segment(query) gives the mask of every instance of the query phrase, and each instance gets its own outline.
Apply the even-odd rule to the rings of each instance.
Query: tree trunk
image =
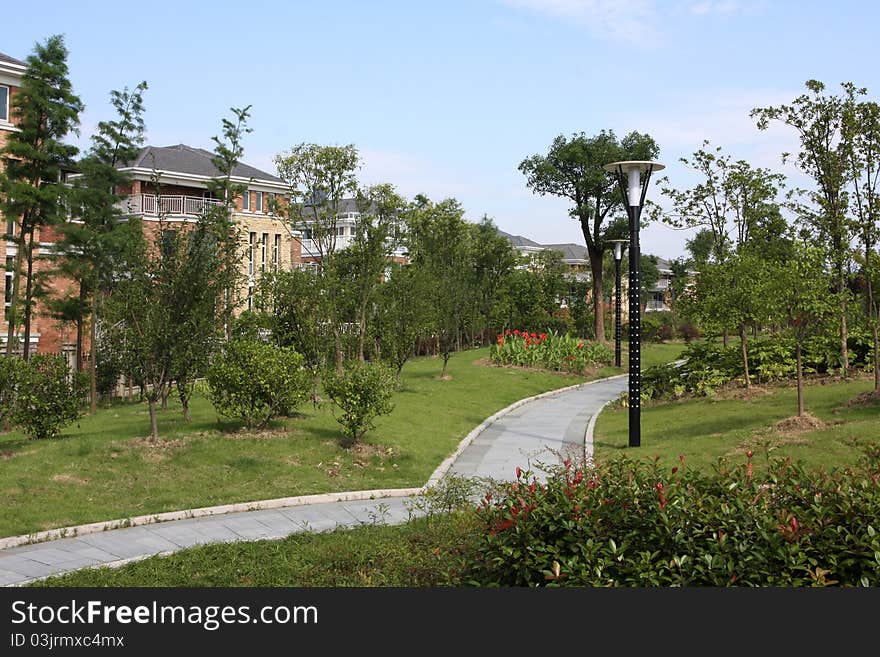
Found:
[[[364,362],[364,344],[366,328],[366,313],[367,301],[366,300],[361,304],[359,322],[358,349],[357,357],[360,362]]]
[[[726,327],[723,331],[722,335],[723,345],[725,348],[728,347],[729,341],[729,333]]]
[[[77,372],[85,370],[85,364],[83,358],[83,345],[85,326],[84,316],[82,312],[83,302],[86,297],[85,286],[83,282],[80,282],[79,290],[80,310],[77,315],[76,322],[76,343],[75,347],[76,351],[75,356],[76,368]]]
[[[443,365],[441,373],[441,379],[444,379],[446,377],[447,367],[450,356],[450,352],[447,350],[442,353],[443,361]]]
[[[800,417],[804,415],[803,387],[802,362],[801,343],[797,340],[796,347],[796,366],[797,388],[797,396],[798,416]]]
[[[97,347],[97,294],[93,294],[91,306],[90,343],[90,360],[89,364],[90,396],[90,413],[95,415],[97,408],[97,369],[96,365]]]
[[[8,324],[7,333],[6,356],[11,357],[14,353],[15,336],[17,327],[18,311],[22,270],[22,261],[21,256],[25,250],[25,241],[20,228],[18,238],[16,241],[17,247],[17,254],[13,261],[12,293],[10,306],[6,312],[6,316]]]
[[[402,373],[403,363],[402,363],[398,365],[396,375],[396,379],[397,387],[398,391],[401,387],[402,379]]]
[[[148,397],[149,412],[150,416],[151,434],[150,441],[154,443],[158,441],[158,432],[157,415],[156,402],[157,400],[155,392]]]
[[[28,245],[26,254],[27,260],[27,276],[24,308],[23,337],[23,357],[25,361],[29,360],[30,352],[30,341],[32,312],[31,303],[33,292],[33,250],[35,235],[35,229],[30,232],[28,239]]]
[[[846,314],[846,301],[842,299],[841,304],[841,358],[842,362],[841,367],[841,372],[844,377],[848,376],[849,371],[848,352],[847,340],[848,338],[848,332]]]
[[[742,354],[744,368],[745,384],[747,389],[750,388],[751,384],[749,372],[749,368],[747,344],[747,329],[744,323],[740,328],[740,334]]]
[[[602,344],[607,344],[605,332],[604,311],[605,310],[603,284],[603,260],[604,250],[588,247],[588,252],[591,270],[594,320],[594,329],[595,339]]]
[[[878,336],[878,328],[876,319],[873,324],[873,351],[874,373],[874,386],[875,390],[880,390],[880,336]]]

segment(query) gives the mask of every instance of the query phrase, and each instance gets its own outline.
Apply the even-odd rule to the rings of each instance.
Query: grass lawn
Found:
[[[245,432],[234,422],[220,421],[206,398],[193,399],[190,424],[184,423],[176,401],[159,417],[160,443],[148,443],[149,421],[146,404],[115,404],[66,428],[57,439],[36,442],[17,432],[0,435],[0,491],[4,498],[4,511],[0,516],[0,536],[18,535],[51,528],[220,504],[337,491],[421,486],[471,429],[495,412],[521,398],[577,383],[585,378],[521,369],[484,366],[489,348],[457,353],[449,360],[450,381],[440,381],[441,360],[432,357],[413,359],[404,369],[403,388],[394,398],[394,412],[380,419],[360,447],[347,450],[338,446],[340,431],[329,403],[316,408],[304,404],[299,417],[281,421],[262,433]],[[589,378],[618,373],[615,368],[602,368]]]
[[[647,458],[659,457],[662,462],[670,466],[678,464],[679,455],[684,454],[688,465],[709,471],[722,456],[744,460],[744,453],[751,448],[756,455],[768,454],[790,458],[812,467],[844,467],[853,463],[860,454],[858,444],[880,440],[880,403],[848,406],[847,402],[861,393],[872,389],[873,379],[861,378],[845,382],[814,383],[805,388],[805,408],[822,422],[824,426],[814,429],[776,429],[775,424],[796,414],[796,391],[794,387],[770,387],[755,395],[744,398],[724,398],[724,393],[716,399],[702,398],[643,406],[641,444],[639,448],[628,449],[628,409],[608,406],[599,416],[594,437],[595,456],[600,461],[625,453],[630,457]]]
[[[459,577],[472,531],[466,515],[452,514],[418,519],[396,526],[370,525],[330,532],[295,534],[284,539],[209,545],[192,548],[162,557],[152,557],[114,569],[102,568],[88,569],[50,578],[28,585],[34,587],[80,586],[87,587],[159,586],[164,587],[232,587],[236,586],[273,587],[301,587],[422,586],[467,585]]]

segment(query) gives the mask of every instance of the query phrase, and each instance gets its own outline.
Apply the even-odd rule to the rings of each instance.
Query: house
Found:
[[[590,270],[588,250],[585,246],[573,243],[551,244],[541,244],[522,236],[509,234],[499,230],[500,234],[508,239],[515,251],[524,256],[532,255],[544,250],[553,250],[561,252],[563,262],[569,266],[572,274],[577,280],[590,281]],[[660,276],[652,288],[647,291],[647,301],[644,312],[667,311],[671,310],[671,285],[673,274],[669,260],[657,256],[657,265]],[[625,320],[628,313],[628,302],[626,298],[627,274],[625,270],[622,274],[623,303],[621,309]],[[609,285],[609,281],[605,281],[606,293],[613,292],[613,279]],[[613,309],[614,300],[612,297],[610,309]],[[696,272],[689,272],[690,276]]]
[[[205,209],[222,201],[213,197],[208,189],[208,182],[221,174],[213,163],[214,153],[203,149],[180,144],[164,147],[146,146],[133,161],[121,164],[119,169],[128,173],[131,183],[116,192],[127,196],[119,205],[126,215],[139,217],[147,230],[159,230],[159,221],[165,231],[196,222]],[[271,270],[289,270],[294,264],[302,262],[298,236],[290,228],[284,217],[273,213],[287,204],[288,186],[282,179],[244,163],[238,163],[230,174],[232,182],[246,186],[244,194],[233,201],[233,219],[241,231],[245,256],[242,263],[243,285],[239,296],[243,301],[240,310],[253,309],[254,289],[261,273]]]
[[[344,198],[339,201],[334,224],[331,228],[335,228],[335,235],[324,235],[319,243],[318,237],[309,226],[309,205],[304,208],[302,225],[298,238],[300,244],[301,266],[317,266],[322,259],[322,255],[330,251],[337,251],[345,249],[351,245],[354,238],[358,223],[362,218],[363,214],[356,198]],[[392,245],[390,259],[395,262],[404,263],[408,262],[408,254],[404,246],[400,243]]]
[[[5,143],[8,135],[15,130],[13,123],[11,107],[20,84],[21,78],[25,70],[25,63],[1,53],[0,54],[0,149]],[[12,266],[16,253],[16,247],[10,240],[13,234],[15,222],[5,217],[1,217],[3,230],[3,236],[0,240],[0,261],[5,264],[4,287],[4,303],[0,313],[1,327],[6,323],[6,310],[9,306],[12,292],[12,281],[13,277]],[[1,330],[2,336],[0,346],[5,346],[6,330]],[[0,161],[0,167],[4,166]]]

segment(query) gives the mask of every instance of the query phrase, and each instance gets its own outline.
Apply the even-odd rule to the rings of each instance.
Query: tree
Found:
[[[24,359],[29,358],[32,316],[35,298],[40,291],[34,269],[35,248],[40,230],[59,224],[65,219],[70,190],[64,182],[64,172],[70,169],[78,149],[62,141],[76,128],[83,105],[74,93],[68,75],[67,52],[62,35],[56,35],[35,46],[34,53],[27,58],[27,65],[12,113],[17,130],[10,133],[0,153],[6,164],[5,169],[0,175],[0,212],[15,222],[15,241],[18,249],[14,264],[11,302],[7,314],[8,325],[6,355],[13,355],[20,313],[23,304],[23,322]],[[23,275],[26,281],[23,298],[20,288]]]
[[[854,88],[846,86],[847,98],[844,125],[844,136],[848,146],[848,176],[853,201],[852,206],[856,231],[863,250],[867,325],[873,337],[873,362],[875,390],[880,390],[880,336],[878,332],[880,313],[874,294],[873,280],[880,269],[876,249],[880,232],[880,197],[878,193],[878,180],[880,176],[880,105],[874,102],[856,102]]]
[[[797,97],[791,104],[753,109],[749,115],[756,119],[758,128],[764,131],[772,121],[779,121],[795,129],[799,138],[801,149],[794,160],[799,169],[814,180],[816,188],[805,195],[813,207],[801,207],[802,218],[815,230],[817,242],[826,245],[834,280],[834,290],[839,306],[839,334],[842,372],[847,373],[849,360],[847,344],[847,300],[846,271],[851,233],[847,217],[847,202],[846,187],[849,167],[845,120],[846,103],[867,92],[863,89],[856,89],[850,82],[843,85],[848,98],[824,94],[825,84],[816,80],[807,80],[806,85],[808,92]],[[791,155],[783,153],[783,161],[787,161]]]
[[[392,254],[399,244],[403,211],[406,203],[394,190],[393,186],[383,183],[358,192],[359,215],[355,222],[351,244],[335,262],[337,279],[347,280],[347,288],[355,307],[358,330],[357,341],[357,359],[364,362],[364,343],[367,332],[367,308],[374,298]],[[345,264],[340,267],[340,261]]]
[[[430,295],[436,293],[425,276],[423,271],[414,266],[394,264],[391,269],[390,277],[380,286],[378,301],[378,342],[382,359],[390,363],[395,369],[397,386],[400,387],[402,370],[405,364],[413,354],[417,339],[425,334],[429,323]]]
[[[721,148],[709,149],[710,141],[704,140],[703,147],[694,153],[691,159],[680,158],[681,162],[700,176],[701,181],[690,189],[680,190],[670,187],[668,176],[659,180],[663,194],[672,200],[674,210],[670,213],[658,213],[663,222],[677,228],[702,228],[700,239],[710,242],[709,255],[717,263],[723,263],[731,253],[749,241],[752,229],[765,213],[776,206],[776,198],[784,177],[764,169],[754,169],[744,160],[732,161],[732,157],[721,153]],[[734,236],[729,235],[732,227]]]
[[[243,136],[253,130],[247,126],[251,105],[241,108],[230,108],[232,119],[223,118],[221,122],[221,136],[212,136],[215,146],[212,163],[219,174],[207,182],[208,192],[222,203],[208,205],[201,218],[215,241],[218,268],[213,279],[223,292],[218,304],[220,316],[226,339],[230,340],[234,314],[239,302],[237,296],[243,274],[240,267],[243,255],[241,232],[232,215],[234,201],[246,191],[247,186],[233,181],[233,173],[244,152],[242,142]]]
[[[604,170],[603,166],[614,161],[633,160],[653,160],[659,155],[659,147],[649,135],[632,132],[619,141],[614,132],[602,130],[598,135],[589,138],[583,133],[576,133],[569,139],[561,135],[555,138],[546,155],[535,155],[522,161],[518,168],[527,178],[527,185],[535,194],[560,196],[574,203],[569,212],[572,217],[579,221],[588,251],[592,276],[595,339],[605,344],[603,273],[603,259],[607,240],[620,236],[613,225],[605,222],[621,205],[620,194],[615,176]]]
[[[339,316],[342,303],[338,286],[332,284],[333,262],[337,249],[337,225],[343,200],[357,192],[355,173],[360,163],[360,157],[354,145],[338,146],[324,146],[308,143],[300,143],[289,151],[276,155],[275,162],[278,174],[289,186],[291,201],[287,209],[288,220],[293,230],[299,231],[311,248],[303,254],[316,259],[319,264],[318,274],[321,286],[327,290],[327,320],[332,329],[337,370],[341,368],[343,360],[341,322]]]
[[[143,95],[148,83],[142,82],[132,90],[110,91],[111,103],[117,114],[117,119],[99,122],[89,152],[78,164],[79,174],[74,180],[73,203],[79,210],[77,221],[64,223],[60,229],[61,237],[57,245],[59,274],[74,281],[76,293],[72,296],[54,299],[53,307],[59,317],[76,321],[76,370],[83,369],[84,322],[91,317],[90,328],[91,356],[89,360],[90,398],[91,412],[95,413],[97,402],[97,376],[96,363],[98,347],[97,331],[101,302],[109,292],[119,272],[119,258],[130,235],[129,224],[125,222],[119,204],[126,196],[120,192],[131,176],[119,166],[133,160],[144,140]]]
[[[418,195],[407,212],[411,238],[410,251],[413,265],[419,268],[437,291],[430,296],[431,310],[431,325],[438,342],[438,348],[443,360],[441,378],[445,378],[449,359],[458,343],[467,318],[466,310],[472,302],[472,294],[469,254],[471,234],[463,217],[463,209],[456,199],[447,199],[435,204],[424,196]]]
[[[259,281],[258,293],[263,301],[256,306],[262,309],[262,319],[278,346],[291,347],[303,356],[305,365],[312,374],[312,401],[316,403],[318,399],[319,370],[324,366],[328,336],[332,337],[324,319],[328,313],[321,306],[326,303],[326,293],[320,286],[321,279],[314,270],[296,269],[288,272],[283,271],[268,273]]]
[[[470,258],[472,278],[470,285],[474,292],[470,328],[471,342],[478,336],[482,345],[489,338],[490,328],[494,308],[498,298],[498,293],[503,282],[513,269],[516,262],[516,254],[509,241],[500,234],[495,224],[488,216],[484,216],[479,223],[470,227],[472,233]]]
[[[820,332],[827,321],[834,313],[834,299],[829,295],[828,277],[824,264],[824,253],[822,249],[797,242],[794,247],[794,257],[787,263],[775,264],[769,278],[767,306],[780,322],[785,322],[794,339],[796,350],[797,400],[798,416],[804,416],[804,402],[802,357],[803,345],[807,338]]]

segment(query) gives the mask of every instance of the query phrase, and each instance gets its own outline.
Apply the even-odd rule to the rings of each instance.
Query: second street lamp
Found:
[[[629,447],[639,447],[641,438],[640,409],[641,386],[640,379],[640,348],[641,344],[640,327],[641,310],[640,305],[641,288],[640,281],[640,247],[639,240],[640,218],[651,174],[666,167],[661,163],[649,161],[621,161],[605,165],[605,170],[615,174],[622,194],[629,221],[629,284],[628,288],[629,302],[629,380],[628,385],[629,407]]]
[[[627,240],[621,239],[609,240],[613,245],[613,255],[615,263],[615,350],[614,363],[615,367],[621,367],[621,275],[620,268],[622,256],[623,245],[627,243]]]

